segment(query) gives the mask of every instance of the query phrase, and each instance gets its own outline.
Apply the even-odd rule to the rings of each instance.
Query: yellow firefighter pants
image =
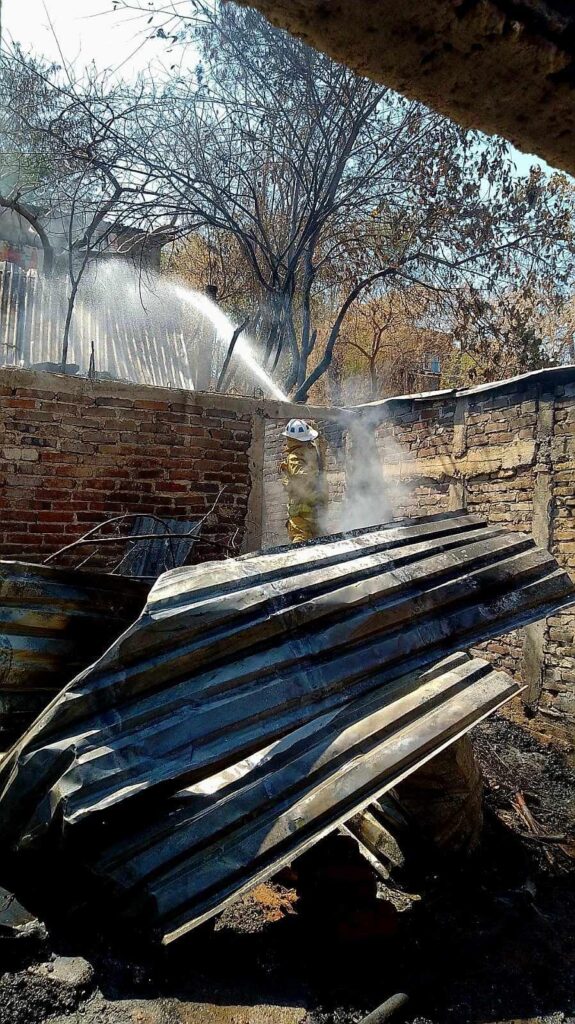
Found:
[[[291,514],[287,522],[287,531],[291,543],[302,543],[313,539],[319,536],[315,513],[311,512],[307,514]]]

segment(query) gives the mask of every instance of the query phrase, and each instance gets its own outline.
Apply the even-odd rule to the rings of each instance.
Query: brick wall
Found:
[[[286,497],[277,477],[283,446],[281,431],[288,418],[302,414],[319,428],[330,496],[326,533],[346,524],[346,480],[356,486],[355,470],[375,451],[377,489],[381,489],[382,520],[391,508],[394,515],[425,514],[466,508],[510,529],[528,531],[575,574],[575,368],[562,368],[466,392],[390,400],[347,412],[125,384],[117,382],[94,382],[20,369],[0,369],[0,555],[39,561],[108,517],[128,512],[197,519],[207,514],[222,486],[226,489],[203,529],[203,540],[193,555],[198,560],[285,542]],[[567,612],[486,645],[489,655],[526,682],[525,702],[535,729],[548,730],[572,745],[575,720],[575,612]],[[358,423],[370,442],[362,444]],[[354,428],[343,432],[342,421]]]
[[[394,499],[394,514],[426,514],[464,508],[508,529],[532,533],[538,543],[548,548],[573,575],[575,568],[575,368],[562,368],[530,374],[516,380],[462,393],[391,400],[362,413],[371,419],[381,459],[384,484]],[[531,726],[563,740],[572,750],[575,720],[575,612],[566,611],[543,622],[491,642],[482,647],[492,659],[527,684],[523,702],[532,716]]]
[[[341,444],[327,443],[326,457],[331,503],[329,528],[339,529],[346,486],[356,484],[356,466],[365,464],[374,441],[380,463],[367,471],[373,478],[374,516],[380,507],[382,522],[390,511],[397,516],[431,514],[464,508],[510,530],[531,533],[539,544],[548,548],[569,571],[575,572],[575,369],[569,367],[543,371],[465,392],[393,399],[347,412],[349,428]],[[483,652],[526,684],[522,704],[517,704],[509,711],[538,732],[551,735],[574,752],[575,700],[575,611],[568,611],[485,644]],[[278,481],[277,470],[282,450],[279,420],[266,426],[264,459],[263,536],[265,544],[285,542],[285,495]],[[315,419],[317,427],[328,435],[342,415],[334,412]]]
[[[228,550],[239,551],[243,542],[251,483],[248,455],[252,436],[252,410],[225,397],[195,396],[185,392],[111,382],[94,382],[23,370],[0,370],[0,555],[39,561],[107,518],[129,512],[198,520],[210,510],[222,487],[226,487],[214,511],[202,528],[203,539],[195,553],[195,558],[222,557]]]

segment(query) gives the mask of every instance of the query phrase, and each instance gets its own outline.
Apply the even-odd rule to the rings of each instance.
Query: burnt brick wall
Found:
[[[422,515],[466,509],[510,530],[531,533],[538,544],[548,548],[571,573],[575,572],[575,368],[566,367],[538,372],[471,391],[389,400],[349,412],[352,421],[359,421],[377,448],[380,463],[374,476],[375,493],[381,488],[381,507],[397,516]],[[522,700],[507,711],[542,735],[549,735],[575,753],[575,611],[568,611],[483,645],[482,652],[525,684]],[[281,458],[280,420],[266,426],[264,460],[264,544],[285,542],[285,495],[278,481],[277,466]],[[353,463],[365,457],[360,433],[354,448],[351,436],[355,426],[342,443],[327,452],[331,504],[329,528],[338,529],[346,482],[353,481]],[[330,434],[330,416],[315,424]]]
[[[221,396],[197,396],[184,392],[112,382],[94,382],[23,370],[0,370],[0,555],[37,561],[77,538],[101,521],[127,512],[198,520],[209,511],[222,487],[226,487],[216,508],[202,528],[203,540],[194,553],[196,558],[219,557],[241,548],[251,485],[248,455],[252,434],[252,412],[240,402]]]
[[[549,502],[552,518],[549,548],[560,563],[575,577],[575,381],[558,387],[554,393],[553,424],[549,457],[551,465]],[[571,736],[575,736],[575,609],[570,609],[557,616],[550,617],[546,622],[543,676],[539,708],[543,713],[556,715],[571,725]]]
[[[0,555],[39,561],[105,519],[126,512],[198,519],[207,514],[223,485],[225,490],[203,530],[203,540],[193,555],[198,560],[285,542],[286,497],[277,477],[283,446],[281,431],[289,416],[305,415],[319,428],[331,499],[325,533],[339,529],[350,463],[363,459],[362,443],[354,445],[341,429],[338,410],[301,409],[277,403],[107,382],[95,382],[7,367],[0,372]],[[466,508],[510,529],[528,531],[575,574],[575,367],[540,372],[475,391],[390,400],[347,414],[368,433],[379,457],[377,485],[396,515],[426,514]],[[572,749],[575,720],[575,612],[568,611],[484,646],[490,656],[526,683],[524,702],[534,715],[531,726],[559,737]]]
[[[537,543],[548,548],[571,574],[575,573],[575,368],[557,368],[470,392],[391,400],[370,411],[381,460],[383,478],[394,501],[395,515],[429,514],[461,508],[484,516],[489,522],[532,534]],[[523,700],[531,717],[530,727],[553,736],[574,752],[575,700],[575,612],[568,610],[543,622],[492,641],[481,648],[489,657],[526,684]]]
[[[430,515],[448,511],[450,507],[449,480],[442,474],[426,475],[427,459],[440,459],[450,453],[453,447],[455,402],[449,401],[440,404],[415,402],[392,403],[387,407],[384,419],[375,429],[375,437],[381,461],[383,479],[382,484],[387,500],[395,516]]]

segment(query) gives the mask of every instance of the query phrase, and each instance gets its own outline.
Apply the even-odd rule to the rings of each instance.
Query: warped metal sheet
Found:
[[[14,721],[44,707],[51,694],[57,693],[67,681],[105,650],[110,643],[142,610],[149,588],[146,584],[99,572],[65,569],[2,559],[0,563],[0,729],[7,725],[11,730]]]
[[[150,917],[165,944],[176,940],[267,878],[387,790],[522,689],[505,673],[494,671],[487,662],[462,655],[426,673],[412,674],[333,713],[320,717],[234,769],[178,794],[148,827],[142,824],[137,837],[125,836],[90,861],[95,874],[115,885],[116,897],[128,909],[138,898],[147,902]]]
[[[389,526],[363,531],[351,538],[175,570],[162,576],[151,592],[143,615],[92,668],[80,675],[36,722],[0,773],[0,787],[12,773],[0,801],[0,824],[5,835],[26,831],[26,814],[32,816],[35,835],[60,813],[68,826],[159,789],[176,789],[220,770],[317,716],[407,672],[432,664],[447,654],[537,618],[573,599],[573,584],[548,553],[536,548],[530,537],[486,526],[475,516],[459,515],[408,526]],[[37,783],[39,771],[49,799],[33,808],[28,781]]]
[[[199,538],[193,531],[199,527],[199,523],[181,519],[165,518],[160,521],[154,516],[138,516],[134,522],[132,533],[135,539],[140,535],[148,537],[152,534],[158,534],[157,538],[133,543],[115,570],[127,576],[155,580],[163,573],[184,564],[188,558],[192,547]],[[168,531],[172,536],[161,536]]]
[[[107,824],[104,841],[93,829],[76,831],[72,857],[92,874],[92,902],[105,900],[116,918],[136,919],[166,945],[180,938],[276,872],[345,821],[357,819],[358,812],[471,727],[522,689],[505,673],[494,671],[488,662],[459,653],[426,673],[415,672],[310,722],[239,763],[168,798],[139,807],[136,817]]]
[[[154,586],[143,615],[99,661],[70,684],[16,746],[0,769],[0,842],[6,851],[26,847],[29,853],[70,847],[90,868],[125,886],[120,864],[129,862],[138,886],[156,877],[159,889],[149,888],[156,922],[166,941],[218,910],[228,890],[233,898],[277,860],[274,837],[294,854],[289,835],[317,837],[396,782],[397,777],[518,690],[506,676],[476,666],[455,681],[451,670],[443,688],[417,679],[426,668],[452,652],[544,616],[574,599],[574,585],[547,552],[537,549],[530,537],[487,526],[476,516],[457,514],[357,531],[355,535],[169,572]],[[202,861],[218,875],[210,844],[229,827],[225,802],[216,801],[207,817],[196,818],[198,794],[172,796],[227,769],[235,776],[245,771],[237,764],[279,741],[273,756],[282,758],[284,748],[298,753],[287,774],[264,779],[260,787],[270,798],[262,828],[225,856],[235,881],[215,878],[205,884],[215,899],[194,883]],[[304,788],[316,770],[328,773],[314,796]],[[194,822],[187,828],[191,799]],[[182,882],[176,865],[186,866]]]

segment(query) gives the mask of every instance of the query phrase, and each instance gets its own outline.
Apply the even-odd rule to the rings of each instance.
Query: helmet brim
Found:
[[[313,428],[309,428],[309,430],[305,437],[299,437],[298,435],[288,432],[287,429],[282,432],[282,436],[288,439],[299,441],[303,443],[317,439],[319,435],[318,431],[314,430]]]

